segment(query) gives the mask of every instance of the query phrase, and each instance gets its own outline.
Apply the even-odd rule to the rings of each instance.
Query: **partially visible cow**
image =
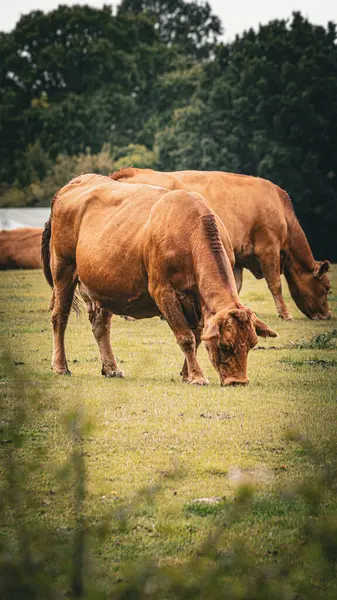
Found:
[[[139,319],[163,314],[185,356],[182,372],[183,380],[192,384],[203,385],[208,383],[196,358],[196,353],[202,337],[205,341],[210,359],[220,377],[221,385],[247,384],[247,354],[257,342],[257,334],[265,337],[277,335],[240,303],[228,254],[234,259],[226,229],[205,200],[195,194],[183,191],[169,192],[162,188],[144,185],[129,185],[116,182],[105,176],[86,174],[72,180],[56,194],[52,204],[51,216],[44,229],[42,244],[42,254],[44,273],[53,290],[52,307],[52,321],[54,341],[52,368],[56,374],[69,374],[64,343],[65,330],[77,283],[86,296],[92,328],[101,354],[102,374],[108,377],[124,377],[112,352],[109,335],[111,314],[129,315]]]
[[[6,230],[0,231],[0,270],[9,269],[37,269],[41,268],[41,248],[42,228],[19,228],[7,231]]]
[[[330,265],[327,260],[320,262],[315,261],[306,237],[296,217],[288,194],[270,181],[256,177],[216,171],[190,171],[164,172],[129,167],[116,172],[110,177],[121,182],[160,185],[171,190],[183,189],[200,193],[211,205],[213,209],[226,225],[234,250],[236,259],[235,276],[239,293],[241,288],[243,267],[248,268],[258,279],[265,277],[270,291],[273,296],[280,318],[287,320],[291,318],[283,298],[280,274],[284,273],[292,296],[299,309],[310,319],[328,319],[331,315],[327,300],[330,284],[327,274]]]

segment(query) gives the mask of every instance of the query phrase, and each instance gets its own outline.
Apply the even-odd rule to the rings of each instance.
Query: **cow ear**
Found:
[[[219,325],[218,321],[212,321],[205,329],[201,339],[204,341],[208,341],[212,339],[216,339],[216,338],[220,339],[220,332]]]
[[[255,329],[256,333],[258,336],[267,338],[268,337],[278,337],[278,334],[272,330],[262,321],[255,316],[257,315],[253,315],[253,322]]]
[[[314,277],[318,279],[321,279],[325,273],[327,273],[330,267],[330,263],[328,260],[324,260],[326,261],[316,263],[313,273]]]

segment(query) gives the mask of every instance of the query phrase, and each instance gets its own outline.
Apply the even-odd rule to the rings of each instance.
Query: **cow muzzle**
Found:
[[[310,318],[313,320],[327,320],[331,319],[332,313],[331,315],[331,311],[330,311],[326,314],[313,314]]]

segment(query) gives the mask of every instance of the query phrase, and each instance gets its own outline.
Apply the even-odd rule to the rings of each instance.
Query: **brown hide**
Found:
[[[223,172],[183,171],[168,173],[129,167],[116,172],[111,177],[115,180],[131,183],[148,183],[154,185],[160,185],[172,190],[182,189],[197,192],[206,198],[226,226],[233,246],[236,260],[235,273],[239,292],[242,281],[242,268],[246,267],[258,278],[265,277],[280,316],[285,319],[292,318],[289,314],[282,295],[280,273],[284,272],[293,298],[300,310],[310,318],[329,318],[330,314],[327,299],[330,283],[326,273],[329,263],[316,263],[305,235],[296,218],[288,194],[269,181],[260,178]]]
[[[112,353],[109,335],[111,313],[141,318],[163,315],[170,326],[185,356],[185,362],[182,373],[184,381],[201,385],[208,383],[196,359],[196,351],[200,342],[203,326],[207,332],[213,322],[222,334],[207,344],[210,358],[219,374],[221,385],[247,383],[247,353],[256,342],[256,317],[240,303],[228,254],[233,255],[226,230],[206,201],[198,195],[184,191],[170,192],[162,188],[145,185],[130,185],[116,182],[107,177],[89,174],[74,179],[57,194],[53,203],[51,222],[47,223],[43,236],[44,271],[47,277],[54,285],[52,318],[54,338],[53,370],[61,375],[68,372],[64,346],[64,333],[77,281],[89,307],[89,316],[101,355],[103,374],[110,377],[123,376]],[[219,348],[224,339],[231,337],[230,355],[226,356]],[[267,335],[276,335],[264,325]]]
[[[37,269],[41,268],[41,245],[42,229],[38,228],[21,228],[8,231],[0,231],[0,269]]]

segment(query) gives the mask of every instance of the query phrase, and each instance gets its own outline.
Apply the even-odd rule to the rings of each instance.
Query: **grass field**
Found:
[[[26,407],[27,414],[21,428],[24,443],[19,450],[20,464],[29,468],[29,476],[25,477],[25,490],[34,494],[35,505],[20,516],[33,527],[38,522],[50,531],[58,531],[65,548],[69,534],[76,528],[74,496],[75,483],[62,470],[77,441],[67,431],[65,415],[77,411],[92,425],[83,442],[86,474],[84,512],[90,524],[109,514],[109,532],[96,550],[94,560],[108,581],[124,582],[126,564],[147,557],[162,565],[184,564],[219,525],[223,528],[222,548],[227,550],[243,540],[255,564],[275,565],[284,552],[294,561],[303,561],[303,526],[308,516],[307,504],[298,490],[302,481],[315,478],[322,464],[331,461],[336,437],[337,409],[337,348],[332,334],[330,344],[315,335],[331,333],[337,326],[337,266],[332,268],[331,321],[309,321],[296,308],[290,299],[285,283],[285,296],[294,318],[293,322],[282,322],[276,317],[274,304],[265,283],[245,274],[242,300],[279,334],[279,339],[259,340],[259,346],[249,354],[249,386],[245,388],[220,388],[218,378],[201,347],[200,362],[211,385],[201,389],[181,383],[179,373],[184,358],[167,325],[158,318],[131,323],[115,316],[112,329],[112,341],[115,354],[126,375],[125,380],[104,379],[101,375],[96,344],[85,314],[78,318],[71,316],[66,335],[66,344],[72,377],[57,377],[50,372],[52,340],[48,306],[50,291],[41,272],[0,272],[1,330],[2,346],[10,350],[12,370],[3,370],[2,387],[4,402],[0,424],[0,451],[4,457],[12,451],[9,429],[18,396]],[[230,513],[243,483],[251,485],[255,491],[247,512],[230,520]],[[336,514],[336,497],[326,492],[321,507],[321,516],[327,520]],[[10,540],[13,531],[5,518],[1,540]],[[308,441],[319,458],[313,460]]]

